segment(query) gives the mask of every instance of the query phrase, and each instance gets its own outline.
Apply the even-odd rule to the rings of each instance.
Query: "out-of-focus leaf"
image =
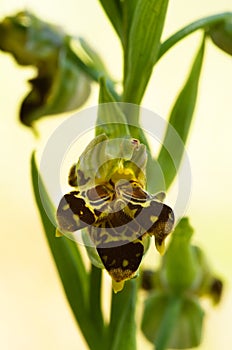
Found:
[[[106,68],[101,58],[97,52],[88,44],[82,39],[78,39],[70,37],[67,37],[66,44],[66,49],[68,53],[69,58],[79,67],[81,71],[85,73],[87,77],[94,81],[98,83],[100,78],[103,77],[106,79],[106,84],[111,94],[117,102],[120,100],[120,96],[118,94],[115,89],[115,83],[110,77]]]
[[[82,38],[79,38],[79,41],[81,46],[84,51],[84,54],[88,56],[86,57],[88,61],[88,63],[87,61],[88,66],[92,66],[93,68],[98,70],[100,72],[105,73],[106,76],[108,76],[108,72],[104,63],[102,59],[98,53],[89,45],[87,41]]]
[[[138,0],[131,25],[125,56],[127,58],[127,62],[125,62],[124,81],[124,90],[123,101],[139,104],[142,98],[152,72],[153,66],[159,51],[160,43],[160,39],[162,32],[168,4],[168,0],[149,0],[151,1]]]
[[[20,119],[26,126],[31,126],[34,121],[46,115],[57,114],[76,109],[82,105],[88,97],[90,92],[90,84],[88,78],[70,57],[66,49],[66,36],[60,28],[42,21],[38,18],[29,12],[25,11],[10,17],[6,17],[0,24],[0,49],[12,54],[19,64],[24,65],[31,65],[35,67],[37,71],[37,76],[29,81],[31,90],[23,102],[20,113]]]
[[[216,26],[211,27],[208,33],[210,36],[215,45],[216,45],[221,49],[227,53],[231,55],[232,55],[232,14],[231,12],[231,17],[226,20],[215,25]]]
[[[37,66],[46,60],[50,60],[52,66],[56,60],[57,53],[62,45],[65,35],[63,31],[57,26],[52,25],[42,21],[28,11],[22,11],[13,16],[6,17],[0,24],[0,49],[7,52],[11,53],[20,65],[33,65]]]
[[[147,339],[151,342],[155,344],[157,350],[164,350],[168,348],[181,349],[185,349],[195,347],[199,345],[201,341],[202,328],[204,313],[198,302],[194,298],[170,296],[164,293],[156,292],[148,297],[146,301],[142,321],[142,330]]]
[[[21,105],[20,117],[21,121],[27,126],[31,126],[34,121],[44,116],[62,113],[79,108],[85,102],[89,95],[90,91],[90,83],[87,77],[81,73],[80,69],[71,61],[66,53],[66,51],[61,49],[57,58],[56,65],[51,69],[46,70],[42,69],[38,69],[38,76],[30,81],[32,89]]]
[[[75,242],[65,237],[57,238],[55,235],[55,228],[49,219],[46,213],[41,200],[41,194],[47,203],[51,212],[55,212],[45,188],[37,167],[35,159],[35,155],[33,152],[31,160],[31,172],[34,195],[43,225],[47,240],[54,258],[66,295],[74,315],[85,338],[91,349],[100,349],[102,342],[101,336],[93,323],[87,297],[88,293],[88,285],[89,279],[78,248],[75,243]]]
[[[203,41],[195,58],[189,75],[186,82],[179,95],[173,107],[169,118],[169,122],[176,130],[183,142],[183,144],[179,143],[178,147],[169,126],[167,128],[162,147],[158,156],[158,162],[160,165],[163,172],[167,189],[169,188],[176,175],[181,162],[184,150],[184,144],[186,143],[190,128],[197,99],[198,87],[204,54],[205,40],[204,38]],[[173,149],[172,158],[168,152],[168,149]]]
[[[121,7],[122,5],[120,0],[99,0],[103,8],[107,15],[115,30],[121,40],[123,41],[123,26],[122,13],[122,9]]]
[[[121,109],[119,105],[115,100],[108,89],[105,80],[102,76],[99,81],[100,87],[99,98],[98,115],[96,123],[96,135],[100,135],[100,134],[104,133],[110,138],[115,138],[130,137],[130,134],[126,118]]]
[[[108,335],[109,339],[109,345],[107,350],[116,350],[120,349],[127,350],[136,350],[136,330],[135,317],[137,286],[135,280],[130,280],[126,282],[123,290],[119,294],[112,293],[111,312],[110,318],[109,333]]]

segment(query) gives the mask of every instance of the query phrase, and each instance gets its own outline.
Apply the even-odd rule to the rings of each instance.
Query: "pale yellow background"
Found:
[[[75,323],[63,293],[60,282],[44,237],[33,199],[29,173],[29,160],[32,149],[39,145],[29,130],[18,123],[17,115],[21,100],[28,90],[26,80],[34,74],[31,69],[19,69],[10,56],[0,53],[0,69],[1,171],[0,175],[1,189],[0,291],[0,350],[73,350],[86,349],[85,342],[77,330]],[[203,342],[199,349],[204,350],[232,349],[231,317],[232,313],[232,208],[231,189],[232,167],[231,159],[232,145],[232,59],[208,42],[194,125],[188,147],[192,170],[193,181],[191,201],[187,212],[196,230],[194,241],[204,247],[215,270],[225,281],[225,292],[221,305],[214,309],[207,304],[208,311]],[[121,55],[120,46],[101,9],[97,0],[36,1],[2,0],[0,10],[1,18],[26,6],[44,19],[58,23],[71,33],[84,36],[98,49],[116,78],[121,77]],[[200,40],[199,34],[194,34],[170,52],[159,64],[151,80],[143,105],[165,117],[176,94],[181,85]],[[171,0],[164,35],[165,37],[189,22],[203,16],[225,11],[232,10],[232,0]],[[54,121],[42,121],[39,128],[48,138],[50,132],[63,120],[56,117]],[[150,266],[158,259],[158,254],[151,249],[144,263]],[[151,349],[150,345],[140,336],[139,349]],[[97,101],[97,92],[96,87],[87,105],[95,105]],[[106,276],[106,286],[105,297],[110,294],[110,279]]]

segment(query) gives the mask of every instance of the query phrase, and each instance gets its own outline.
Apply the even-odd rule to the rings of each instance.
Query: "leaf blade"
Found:
[[[99,0],[103,8],[109,19],[115,30],[122,42],[123,42],[123,33],[122,16],[122,12],[121,7],[120,0]]]
[[[170,114],[169,121],[170,125],[176,130],[182,140],[183,144],[179,143],[177,148],[170,126],[168,126],[163,141],[163,145],[158,156],[158,161],[164,174],[167,190],[169,188],[175,177],[181,162],[184,151],[184,144],[186,143],[192,121],[197,99],[199,80],[203,62],[205,42],[205,38],[204,38],[195,58],[187,80],[178,96]],[[172,158],[168,152],[168,149],[173,149]]]
[[[43,206],[40,195],[41,192],[50,204],[51,202],[44,186],[37,167],[35,159],[35,152],[33,152],[31,159],[31,174],[34,194],[36,202],[43,225],[47,240],[55,261],[57,269],[61,279],[65,293],[75,317],[85,338],[91,349],[101,348],[102,339],[100,339],[98,334],[91,322],[91,317],[86,302],[86,293],[88,286],[88,276],[86,271],[78,248],[74,242],[65,237],[59,238],[55,237],[55,228],[48,218]],[[40,180],[40,188],[38,182],[39,178]]]
[[[138,0],[138,2],[134,13],[129,35],[126,55],[127,61],[125,63],[126,69],[124,75],[124,90],[123,101],[139,104],[140,103],[152,72],[153,66],[159,51],[160,43],[160,39],[163,28],[168,4],[168,0],[152,0],[148,1]],[[138,79],[140,83],[138,85]]]

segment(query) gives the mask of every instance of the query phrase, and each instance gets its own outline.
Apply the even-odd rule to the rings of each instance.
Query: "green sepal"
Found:
[[[161,271],[163,283],[171,290],[176,293],[181,293],[194,287],[194,285],[201,276],[200,268],[196,254],[195,250],[191,247],[191,238],[193,233],[193,229],[189,223],[188,218],[182,218],[176,227],[172,235],[171,241],[166,252],[162,262]]]
[[[207,33],[210,37],[215,45],[230,55],[232,55],[232,12],[230,18],[226,19],[225,21],[221,22],[210,28],[210,29]]]
[[[150,1],[138,0],[137,5],[133,14],[133,18],[130,29],[125,55],[126,60],[124,74],[124,88],[123,101],[138,104],[140,104],[142,98],[151,75],[154,63],[158,54],[160,45],[160,39],[162,32],[168,4],[168,0],[152,0]]]
[[[192,121],[196,103],[201,70],[203,61],[205,44],[205,39],[204,37],[202,43],[194,60],[190,73],[184,86],[179,94],[170,114],[169,121],[170,125],[174,128],[179,135],[183,143],[176,144],[176,139],[173,135],[172,130],[168,125],[164,138],[162,147],[158,156],[158,162],[160,165],[164,175],[166,185],[166,189],[168,189],[172,183],[177,173],[180,166],[184,150],[184,146],[187,140]],[[170,148],[173,152],[171,157],[168,151]]]

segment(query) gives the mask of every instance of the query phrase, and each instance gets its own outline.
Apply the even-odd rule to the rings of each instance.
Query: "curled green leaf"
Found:
[[[25,11],[10,17],[6,17],[0,24],[0,49],[7,52],[11,53],[20,65],[30,65],[35,67],[37,73],[35,77],[29,81],[31,89],[29,93],[23,101],[20,112],[20,118],[23,124],[31,127],[34,121],[44,116],[62,113],[76,109],[82,105],[88,97],[90,92],[90,83],[87,77],[76,64],[72,59],[66,49],[66,35],[60,28],[52,25],[41,20],[29,12]]]

